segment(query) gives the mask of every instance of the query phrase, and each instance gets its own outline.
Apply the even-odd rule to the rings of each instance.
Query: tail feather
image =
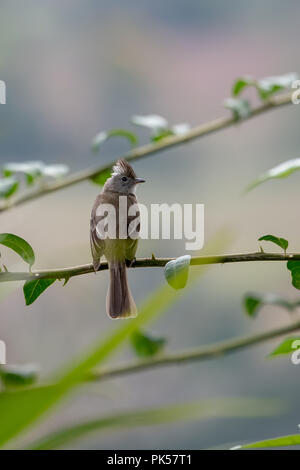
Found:
[[[106,307],[107,313],[112,319],[121,318],[131,318],[137,316],[137,309],[130,290],[128,283],[126,266],[125,261],[112,261],[109,263],[110,281],[106,302]]]

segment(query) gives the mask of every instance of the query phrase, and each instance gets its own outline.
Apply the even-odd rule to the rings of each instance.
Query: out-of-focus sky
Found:
[[[133,114],[161,114],[173,124],[183,122],[196,125],[230,113],[222,107],[224,99],[229,96],[233,80],[242,75],[260,77],[300,71],[298,47],[300,3],[296,1],[178,0],[114,0],[59,0],[2,0],[0,14],[0,77],[7,85],[7,104],[0,107],[0,163],[31,160],[68,164],[72,171],[110,161],[128,150],[128,143],[121,139],[109,141],[96,156],[90,152],[90,140],[99,131],[114,128],[135,129],[128,121]],[[289,106],[192,143],[136,162],[134,167],[138,175],[146,178],[147,184],[139,188],[140,202],[198,202],[205,204],[205,239],[225,225],[234,238],[228,252],[257,251],[259,236],[270,232],[290,240],[290,250],[299,250],[300,229],[298,219],[299,175],[264,185],[245,196],[240,195],[245,186],[263,171],[287,159],[299,157],[299,106]],[[43,431],[62,423],[108,411],[210,397],[243,396],[281,398],[288,408],[282,415],[271,418],[208,421],[134,430],[89,438],[77,445],[82,448],[199,448],[295,432],[298,421],[298,373],[288,358],[272,361],[264,359],[279,340],[254,349],[213,361],[145,373],[96,386],[84,392],[66,409],[43,426]],[[116,326],[105,315],[107,273],[73,278],[65,288],[59,285],[52,287],[30,307],[24,307],[21,285],[1,286],[0,338],[6,340],[9,363],[39,362],[45,374],[83,350],[93,340]],[[249,263],[212,267],[202,281],[152,327],[152,331],[169,337],[169,349],[195,346],[272,327],[288,320],[288,315],[277,308],[266,308],[255,321],[247,319],[242,308],[242,298],[246,291],[273,291],[295,299],[300,295],[291,285],[289,272],[282,263]],[[24,237],[36,249],[37,267],[62,267],[89,262],[89,220],[91,207],[99,189],[95,184],[86,182],[1,214],[1,232],[12,232]],[[162,270],[143,269],[128,273],[133,293],[138,303],[164,280]],[[140,242],[139,255],[173,256],[183,254],[185,245],[180,241]],[[11,269],[24,269],[18,258],[3,249],[2,254]],[[127,349],[116,360],[132,357],[132,353]],[[142,143],[147,141],[148,133],[139,131]],[[257,102],[255,94],[248,92],[253,104]]]

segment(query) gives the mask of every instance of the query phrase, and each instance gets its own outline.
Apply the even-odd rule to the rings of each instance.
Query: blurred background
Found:
[[[133,114],[161,114],[172,124],[187,122],[193,126],[230,113],[223,108],[223,102],[230,94],[233,81],[241,75],[260,77],[300,71],[298,47],[300,3],[292,0],[239,1],[235,0],[150,0],[59,0],[2,0],[0,20],[0,77],[7,85],[7,104],[0,107],[0,163],[40,160],[50,163],[66,163],[72,171],[108,162],[128,151],[128,141],[116,138],[106,143],[96,156],[90,149],[91,140],[97,132],[114,128],[136,129],[128,122]],[[205,240],[222,227],[228,228],[234,239],[227,252],[253,252],[259,249],[257,238],[270,233],[289,239],[291,251],[299,251],[300,228],[298,219],[299,173],[288,179],[266,183],[245,196],[241,195],[246,185],[262,172],[290,158],[299,157],[299,107],[288,106],[184,146],[137,161],[134,165],[137,174],[148,181],[139,190],[139,200],[145,204],[165,202],[205,203]],[[228,445],[296,432],[299,421],[299,370],[288,358],[267,361],[266,355],[279,344],[278,340],[212,361],[150,371],[97,384],[83,390],[31,433],[35,436],[63,424],[105,413],[206,398],[241,397],[280,398],[286,407],[280,416],[243,419],[212,419],[206,421],[159,426],[91,436],[76,443],[77,448],[131,449],[148,448],[201,448]],[[108,280],[107,272],[72,278],[65,288],[58,283],[45,292],[31,307],[25,307],[21,283],[1,284],[0,338],[6,342],[8,363],[38,362],[45,377],[117,325],[105,315],[105,298]],[[299,292],[293,288],[285,263],[220,264],[210,268],[205,277],[174,306],[149,328],[151,332],[167,337],[169,350],[201,345],[278,326],[289,321],[288,314],[276,307],[266,307],[254,321],[243,312],[242,297],[248,291],[280,293],[292,300],[299,298]],[[90,210],[100,188],[89,181],[15,208],[1,215],[1,231],[21,235],[34,247],[37,258],[35,268],[65,267],[90,262],[89,231]],[[129,277],[135,299],[139,303],[164,281],[163,270],[157,269],[130,270]],[[138,256],[176,256],[184,254],[184,241],[140,242]],[[11,270],[25,270],[18,257],[3,248],[2,257]],[[127,346],[112,362],[118,363],[134,356]],[[148,132],[138,130],[143,144],[149,140]],[[250,89],[246,94],[254,105],[257,100]],[[266,250],[276,251],[276,247],[266,245]]]

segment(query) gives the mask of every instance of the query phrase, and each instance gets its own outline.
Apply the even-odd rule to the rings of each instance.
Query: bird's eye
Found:
[[[123,180],[121,181],[125,181],[123,182],[127,181],[127,177],[123,176],[121,179]]]

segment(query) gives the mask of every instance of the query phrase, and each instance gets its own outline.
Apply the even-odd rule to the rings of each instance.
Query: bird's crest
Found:
[[[113,171],[112,176],[117,175],[123,175],[133,179],[137,178],[136,177],[136,175],[133,169],[129,163],[125,160],[123,159],[119,159],[115,165],[113,167]]]

